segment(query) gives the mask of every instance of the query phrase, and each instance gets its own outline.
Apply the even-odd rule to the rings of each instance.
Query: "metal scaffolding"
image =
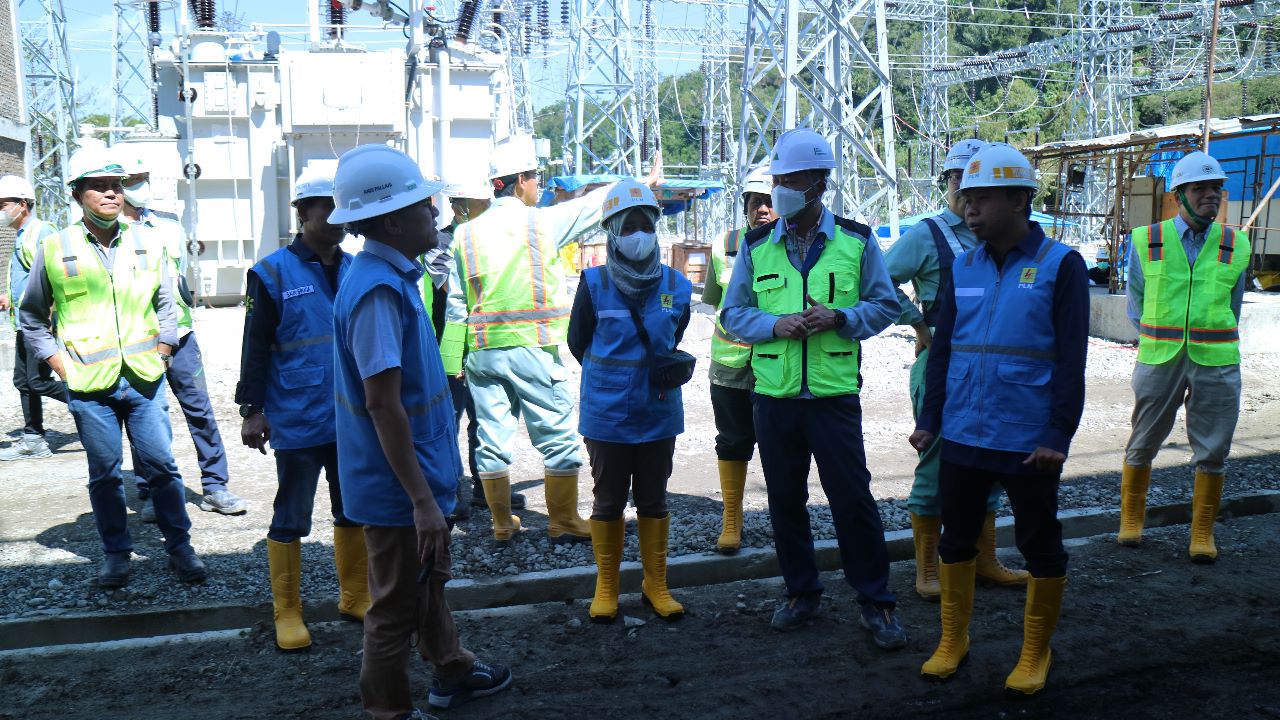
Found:
[[[740,177],[736,166],[737,156],[737,136],[734,129],[729,56],[726,7],[714,4],[706,9],[706,42],[703,47],[701,70],[705,79],[704,98],[700,128],[700,178],[722,181],[727,191],[711,198],[704,205],[706,213],[703,217],[703,225],[713,233],[734,228],[739,222]]]
[[[154,40],[159,43],[158,30],[161,4],[156,0],[115,0],[115,21],[113,39],[112,74],[113,78],[111,90],[113,97],[109,126],[116,128],[139,121],[153,132],[156,128],[156,109],[154,100],[155,74],[152,55],[152,34],[150,26],[152,20],[156,29]],[[112,131],[112,140],[121,138],[122,132]]]
[[[635,57],[629,0],[575,0],[571,8],[571,19],[568,98],[565,108],[564,136],[565,142],[565,171],[569,173],[613,173],[625,175],[640,175],[642,141],[639,121]]]
[[[72,141],[77,128],[75,84],[71,73],[66,32],[66,15],[61,0],[20,0],[19,9],[23,73],[31,132],[29,155],[32,165],[31,170],[37,205],[43,218],[60,226],[70,223],[66,186],[68,160],[74,148]]]

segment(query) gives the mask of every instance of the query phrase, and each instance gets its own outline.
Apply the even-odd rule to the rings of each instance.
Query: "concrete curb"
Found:
[[[252,605],[226,604],[109,615],[43,617],[0,622],[0,650],[89,643],[250,627],[271,617],[270,603]],[[595,567],[591,566],[523,574],[501,579],[452,581],[446,595],[453,610],[474,610],[588,598],[594,593]],[[773,548],[750,548],[730,557],[710,553],[672,558],[667,569],[671,587],[691,587],[779,576]],[[1089,510],[1061,512],[1064,540],[1114,533],[1118,525],[1118,510]],[[1280,490],[1224,499],[1220,511],[1220,519],[1280,512]],[[1191,511],[1188,503],[1148,507],[1147,528],[1189,523]],[[885,533],[890,562],[914,559],[914,549],[910,529]],[[839,551],[835,540],[816,542],[817,563],[823,572],[840,569]],[[305,612],[308,622],[327,622],[339,620],[334,601],[307,602]],[[625,562],[621,568],[622,592],[638,592],[643,575],[639,562]],[[997,523],[997,543],[1002,547],[1013,546],[1013,518],[1000,518]]]

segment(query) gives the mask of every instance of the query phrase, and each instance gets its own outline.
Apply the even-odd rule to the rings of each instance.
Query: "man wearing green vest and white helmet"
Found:
[[[1128,315],[1139,331],[1139,349],[1132,382],[1135,398],[1131,435],[1127,446],[1121,486],[1121,524],[1117,539],[1121,545],[1133,547],[1140,544],[1152,461],[1171,430],[1179,407],[1185,404],[1187,432],[1192,449],[1195,472],[1189,555],[1194,562],[1211,563],[1217,558],[1213,530],[1224,483],[1224,469],[1238,417],[1241,392],[1240,358],[1238,324],[1251,249],[1247,235],[1215,221],[1223,201],[1222,186],[1227,177],[1217,160],[1202,151],[1189,152],[1174,167],[1171,184],[1180,208],[1176,218],[1133,230],[1128,267]]]
[[[204,581],[207,571],[191,546],[181,478],[171,452],[172,434],[162,380],[178,341],[176,316],[164,250],[119,217],[124,202],[122,181],[129,173],[103,148],[84,148],[70,158],[72,197],[82,208],[84,219],[41,241],[20,310],[21,327],[37,358],[46,362],[67,383],[69,406],[89,462],[89,498],[106,557],[98,576],[99,587],[120,587],[128,583],[132,546],[122,483],[122,424],[144,467],[170,567],[184,583]],[[56,304],[57,338],[49,324]]]
[[[23,177],[9,175],[0,178],[0,221],[17,232],[8,269],[7,293],[0,296],[0,311],[8,314],[15,333],[14,385],[20,395],[24,424],[22,437],[7,448],[0,450],[0,461],[9,461],[50,457],[52,453],[45,439],[42,397],[48,397],[65,402],[65,385],[54,377],[48,365],[35,358],[25,340],[17,321],[17,310],[24,292],[38,245],[45,236],[58,232],[52,224],[39,219],[34,214],[35,193],[30,183]]]
[[[520,527],[519,518],[511,514],[510,465],[518,417],[523,416],[532,442],[543,456],[549,538],[556,543],[590,540],[590,526],[578,513],[578,476],[582,460],[571,416],[573,405],[558,347],[565,341],[570,308],[560,250],[598,225],[604,201],[612,184],[556,206],[534,209],[539,196],[539,174],[532,136],[517,135],[496,146],[492,155],[489,174],[496,196],[486,213],[455,228],[453,253],[456,259],[456,286],[465,289],[465,308],[453,303],[440,347],[450,369],[449,355],[461,355],[463,337],[468,350],[464,367],[477,414],[479,447],[476,465],[493,520],[494,538],[499,546],[509,543]],[[656,184],[659,165],[645,184]]]
[[[743,519],[743,501],[748,463],[751,459],[756,441],[752,417],[750,393],[753,383],[750,361],[751,346],[728,334],[717,316],[712,340],[710,373],[712,409],[717,430],[716,449],[723,507],[722,530],[716,544],[716,551],[732,555],[740,550]],[[745,235],[752,230],[777,219],[772,210],[772,179],[764,167],[751,171],[745,179],[742,195],[746,226],[729,232],[712,248],[711,271],[706,278],[701,300],[721,310],[724,296]]]
[[[895,285],[912,282],[923,313],[898,289],[898,298],[903,311],[897,323],[911,325],[916,331],[916,359],[910,373],[910,393],[914,415],[919,418],[925,395],[925,373],[933,330],[936,326],[939,305],[937,296],[942,274],[949,274],[955,258],[979,245],[979,239],[966,225],[963,217],[965,202],[959,191],[962,174],[971,157],[986,145],[982,140],[966,139],[956,143],[947,153],[938,187],[947,200],[947,208],[911,226],[885,253],[885,262]],[[922,597],[935,601],[941,594],[938,572],[938,546],[942,532],[938,474],[941,443],[936,439],[919,457],[908,503],[911,515],[916,565],[915,591]],[[985,582],[1003,586],[1024,586],[1029,574],[1005,567],[996,556],[995,515],[1002,489],[996,485],[989,496],[983,531],[979,538],[977,575]]]
[[[747,234],[726,293],[721,321],[728,332],[752,345],[754,423],[766,485],[776,553],[785,583],[785,600],[774,614],[771,626],[780,631],[794,630],[810,622],[819,612],[823,588],[815,558],[808,507],[810,463],[815,459],[834,523],[846,581],[854,588],[861,611],[860,621],[879,648],[904,648],[908,637],[895,617],[896,595],[888,588],[889,568],[882,521],[870,485],[862,433],[860,341],[878,334],[898,317],[900,309],[879,248],[866,225],[834,215],[821,202],[837,160],[827,140],[811,129],[797,128],[780,135],[771,153],[772,206],[779,219]]]
[[[176,217],[158,212],[150,207],[152,198],[150,166],[142,155],[123,158],[127,176],[123,182],[124,196],[122,215],[138,232],[149,235],[165,252],[172,281],[171,292],[178,315],[178,343],[166,375],[167,384],[180,405],[196,450],[201,473],[202,495],[201,510],[228,515],[244,514],[247,508],[245,501],[227,489],[228,471],[226,452],[207,389],[201,351],[193,329],[192,296],[185,278],[187,259],[185,234]],[[147,489],[144,467],[135,449],[133,453],[133,464],[139,498],[144,502],[140,515],[143,522],[155,522],[155,510]]]

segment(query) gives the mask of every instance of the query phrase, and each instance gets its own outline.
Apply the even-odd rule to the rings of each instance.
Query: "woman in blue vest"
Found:
[[[676,436],[684,431],[681,389],[662,387],[652,379],[653,358],[675,351],[690,318],[691,283],[680,273],[660,263],[655,225],[660,208],[650,188],[629,179],[614,186],[604,204],[602,225],[608,234],[606,265],[585,270],[576,292],[568,332],[568,347],[582,365],[579,431],[588,449],[594,482],[594,504],[590,521],[592,541],[598,571],[595,595],[588,614],[594,622],[612,622],[618,612],[619,568],[624,540],[623,512],[631,488],[637,510],[644,599],[663,619],[674,620],[683,616],[683,607],[670,595],[666,581],[669,518],[666,502],[666,486],[672,467]]]

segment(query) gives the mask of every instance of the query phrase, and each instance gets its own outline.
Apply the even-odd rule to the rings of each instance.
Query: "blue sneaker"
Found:
[[[906,646],[908,642],[908,635],[897,621],[893,608],[885,607],[878,607],[872,604],[868,604],[861,607],[860,624],[871,632],[873,642],[882,649],[898,649]]]
[[[446,709],[459,706],[472,699],[496,694],[509,686],[513,677],[509,668],[501,665],[489,665],[477,659],[469,672],[464,675],[447,680],[438,674],[433,674],[428,700],[430,707]]]
[[[771,621],[771,626],[776,630],[784,632],[795,630],[809,623],[820,614],[820,592],[792,597],[780,605],[775,612]]]

